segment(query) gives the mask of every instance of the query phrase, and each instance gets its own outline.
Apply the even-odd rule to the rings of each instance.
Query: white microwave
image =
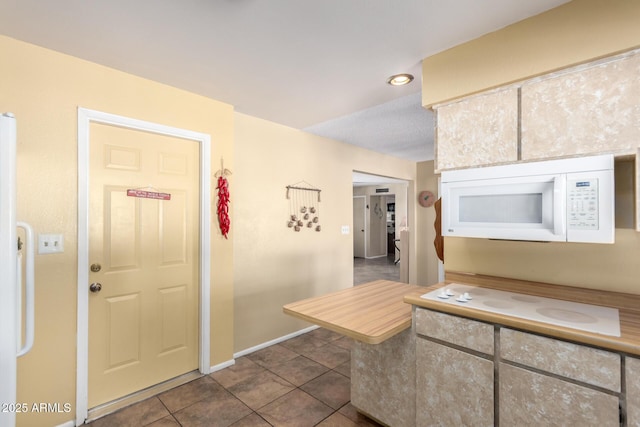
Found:
[[[614,216],[614,155],[595,156],[516,164],[442,172],[441,179],[442,213],[442,235],[449,236],[515,240],[570,242],[613,243],[615,231]]]

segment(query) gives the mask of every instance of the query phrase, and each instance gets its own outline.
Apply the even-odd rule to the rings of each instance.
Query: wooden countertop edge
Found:
[[[355,330],[342,327],[333,323],[327,322],[317,318],[318,317],[307,316],[288,309],[285,305],[282,310],[286,314],[317,325],[367,344],[371,344],[374,345],[379,344],[411,327],[411,314],[409,313],[407,320],[392,328],[386,330],[382,333],[377,335],[365,334],[359,332]]]
[[[575,342],[636,355],[640,355],[640,341],[623,335],[619,337],[601,335],[555,325],[518,318],[466,307],[457,306],[419,298],[423,294],[443,286],[443,284],[428,287],[424,291],[417,291],[405,295],[404,302],[420,307],[473,319],[510,327],[526,331]]]

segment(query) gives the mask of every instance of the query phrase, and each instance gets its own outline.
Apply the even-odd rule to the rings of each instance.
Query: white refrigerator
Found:
[[[33,232],[27,224],[16,220],[16,121],[11,113],[0,114],[0,426],[15,426],[16,414],[17,358],[27,353],[33,345],[34,331],[34,259]],[[19,239],[18,227],[24,229],[25,242]]]

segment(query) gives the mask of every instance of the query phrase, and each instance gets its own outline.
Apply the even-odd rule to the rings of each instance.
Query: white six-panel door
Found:
[[[198,369],[199,211],[199,167],[198,142],[103,124],[92,124],[90,144],[89,237],[89,278],[93,288],[89,296],[89,407],[95,407],[186,373]],[[128,196],[128,190],[134,190],[133,194],[143,197]]]
[[[76,425],[84,423],[90,407],[119,394],[130,392],[125,387],[104,392],[89,386],[99,371],[115,384],[134,383],[133,389],[191,369],[198,369],[203,375],[210,372],[209,348],[210,338],[210,217],[211,179],[209,135],[97,111],[79,108],[78,113],[78,333]],[[125,194],[130,188],[171,194],[170,204],[162,200],[131,197]],[[134,171],[145,162],[153,165],[150,174]],[[102,180],[93,175],[93,168],[113,175]],[[99,292],[91,292],[91,284],[101,284]],[[103,139],[102,144],[93,145],[92,137]],[[158,149],[145,147],[149,138]],[[177,177],[189,176],[187,185]],[[152,371],[167,371],[158,377]],[[94,354],[101,361],[93,363]],[[162,359],[164,365],[153,364]]]

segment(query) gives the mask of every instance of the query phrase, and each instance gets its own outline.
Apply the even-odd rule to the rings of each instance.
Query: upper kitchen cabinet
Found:
[[[518,157],[518,93],[517,88],[508,88],[502,90],[489,92],[465,98],[456,102],[435,106],[437,124],[436,129],[436,171],[517,161]]]
[[[525,82],[521,88],[521,160],[526,160],[609,152],[620,154],[634,154],[640,142],[640,52],[629,54],[578,67]]]

